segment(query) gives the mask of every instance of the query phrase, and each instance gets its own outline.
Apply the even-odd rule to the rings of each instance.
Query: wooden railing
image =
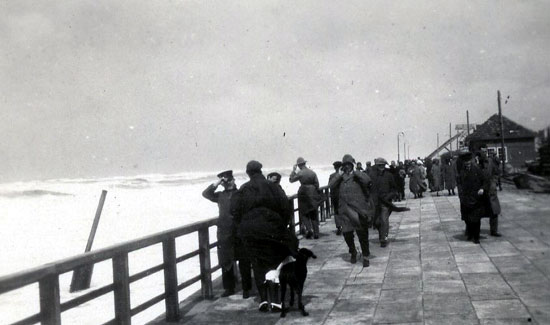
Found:
[[[210,243],[209,236],[209,228],[217,224],[217,217],[207,220],[169,230],[124,243],[93,251],[10,275],[0,277],[0,295],[21,288],[30,284],[38,283],[39,291],[40,311],[14,323],[18,325],[39,323],[46,324],[61,324],[61,313],[71,309],[109,293],[114,292],[114,318],[105,324],[131,324],[131,317],[164,300],[166,309],[166,322],[176,322],[180,319],[179,310],[179,291],[201,281],[201,292],[204,299],[213,299],[212,273],[220,269],[220,265],[211,266],[210,249],[217,247],[217,242]],[[62,303],[60,299],[60,290],[59,279],[60,275],[85,266],[89,266],[110,259],[112,263],[113,283],[92,290],[82,295]],[[164,271],[164,292],[131,309],[130,284],[160,271]],[[151,246],[156,244],[162,244],[163,252],[163,263],[132,275],[129,274],[129,253]],[[178,284],[177,271],[177,264],[199,255],[200,273],[184,282]],[[176,256],[176,238],[198,232],[198,249],[180,256]],[[328,187],[321,188],[324,199],[319,208],[321,222],[330,217],[331,206]],[[296,220],[297,195],[289,196],[294,211],[291,226],[301,225]]]

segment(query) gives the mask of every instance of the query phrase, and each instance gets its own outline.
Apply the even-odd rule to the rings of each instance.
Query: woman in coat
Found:
[[[439,191],[443,190],[441,170],[439,164],[439,160],[434,158],[431,169],[432,179],[432,188],[437,194],[438,197],[439,195]]]
[[[422,197],[422,193],[428,189],[424,183],[425,177],[425,172],[418,163],[413,161],[410,173],[411,174],[410,179],[409,187],[411,192],[413,193],[415,198]]]
[[[456,186],[456,167],[451,159],[449,159],[445,161],[445,162],[442,169],[445,186],[445,189],[449,190],[448,191],[448,195],[455,195],[455,191],[454,190]]]

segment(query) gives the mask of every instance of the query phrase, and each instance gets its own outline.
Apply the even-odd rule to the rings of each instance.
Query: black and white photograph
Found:
[[[87,0],[65,1],[2,0],[0,10],[0,324],[324,324],[550,324],[550,2],[541,0],[435,1],[352,0],[348,1],[221,1],[171,0],[163,1]]]

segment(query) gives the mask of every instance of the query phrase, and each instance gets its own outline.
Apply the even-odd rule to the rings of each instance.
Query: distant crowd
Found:
[[[385,248],[389,243],[389,218],[392,212],[402,212],[410,209],[395,203],[406,199],[405,186],[407,175],[409,179],[409,189],[415,198],[422,198],[424,193],[429,190],[439,197],[439,192],[446,189],[449,195],[454,195],[457,187],[461,206],[461,216],[466,225],[465,234],[468,240],[479,243],[480,221],[482,217],[490,217],[491,235],[498,236],[498,216],[500,209],[497,193],[499,174],[498,162],[487,156],[487,150],[483,148],[475,156],[469,152],[445,159],[408,160],[388,163],[385,158],[375,158],[373,164],[366,162],[365,168],[348,153],[333,164],[335,172],[330,175],[328,184],[335,220],[337,235],[342,235],[348,247],[351,263],[357,263],[358,251],[355,244],[355,235],[357,235],[360,247],[363,267],[369,267],[369,228],[377,229],[380,246]],[[280,185],[282,175],[276,172],[263,176],[261,162],[253,160],[246,165],[246,172],[250,180],[237,189],[231,169],[218,174],[218,181],[208,186],[203,192],[204,197],[219,205],[218,237],[218,259],[222,269],[223,297],[235,294],[236,279],[235,266],[238,260],[244,300],[249,297],[252,286],[252,272],[260,300],[259,311],[280,311],[282,307],[277,280],[271,278],[271,274],[293,260],[298,254],[299,242],[293,224],[294,212],[284,191]],[[326,199],[322,193],[316,173],[308,167],[305,159],[299,156],[289,177],[290,183],[299,182],[300,186],[297,194],[301,233],[305,239],[318,239],[320,235],[318,207]],[[221,184],[223,191],[216,191]]]

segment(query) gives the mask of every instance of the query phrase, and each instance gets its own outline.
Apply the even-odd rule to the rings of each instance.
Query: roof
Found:
[[[480,140],[500,139],[500,122],[498,114],[494,114],[486,121],[482,124],[478,126],[474,132],[465,138],[465,141]],[[502,117],[503,121],[504,139],[535,138],[536,133],[507,118],[503,115]]]

